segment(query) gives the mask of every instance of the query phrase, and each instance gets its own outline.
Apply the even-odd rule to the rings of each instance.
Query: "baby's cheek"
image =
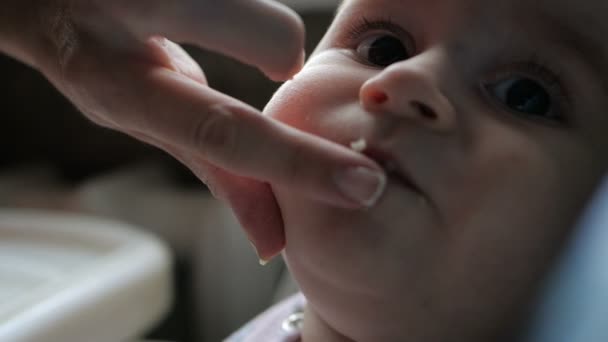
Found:
[[[269,102],[264,110],[265,114],[287,124],[307,132],[314,133],[323,119],[328,116],[336,115],[338,110],[348,104],[358,104],[358,91],[362,81],[357,78],[354,73],[334,67],[309,65],[291,80],[282,85]]]
[[[303,103],[298,100],[297,89],[292,81],[288,81],[287,83],[283,84],[273,96],[266,106],[263,111],[264,115],[268,116],[294,127],[299,127],[303,121],[302,112],[306,110]]]

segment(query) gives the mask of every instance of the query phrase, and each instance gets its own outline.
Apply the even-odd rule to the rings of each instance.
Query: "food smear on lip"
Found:
[[[364,151],[367,147],[367,143],[365,139],[361,138],[361,139],[354,141],[350,143],[350,148],[355,151],[360,153]]]

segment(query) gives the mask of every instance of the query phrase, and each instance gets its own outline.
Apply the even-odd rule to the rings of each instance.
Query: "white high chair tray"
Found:
[[[36,211],[10,210],[0,209],[0,341],[64,342],[79,341],[119,342],[138,337],[160,319],[170,306],[171,298],[170,255],[164,245],[154,237],[124,224],[86,217]]]

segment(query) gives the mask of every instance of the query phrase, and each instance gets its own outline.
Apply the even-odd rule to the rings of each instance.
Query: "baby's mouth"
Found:
[[[394,157],[390,153],[374,147],[372,146],[367,146],[360,152],[377,163],[384,169],[389,179],[406,188],[418,194],[422,194],[421,188],[414,183],[412,179],[407,173],[403,167],[401,167]]]

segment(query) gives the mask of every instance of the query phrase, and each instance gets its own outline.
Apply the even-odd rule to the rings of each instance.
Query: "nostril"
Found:
[[[384,103],[388,101],[388,96],[386,93],[378,91],[374,91],[369,95],[371,100],[376,104],[379,105]]]
[[[434,110],[430,107],[420,102],[416,101],[411,101],[411,106],[422,116],[428,119],[435,120],[439,117],[438,116]]]

